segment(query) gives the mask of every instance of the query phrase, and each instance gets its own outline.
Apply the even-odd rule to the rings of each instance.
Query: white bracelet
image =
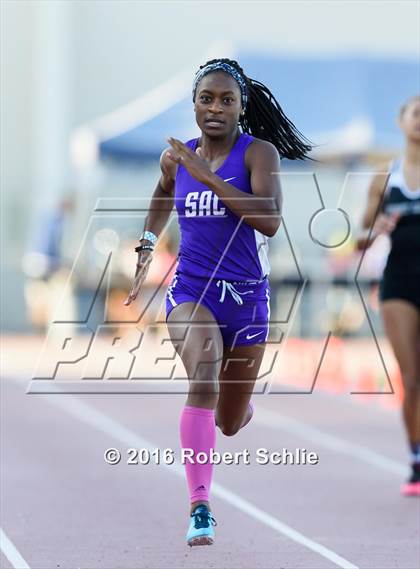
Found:
[[[144,239],[149,241],[154,245],[155,245],[158,239],[158,238],[153,232],[149,231],[144,231],[139,239],[140,241]]]

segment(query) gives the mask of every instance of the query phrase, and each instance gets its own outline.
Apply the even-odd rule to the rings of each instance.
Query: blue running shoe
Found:
[[[213,526],[217,525],[216,521],[212,516],[208,508],[205,504],[200,504],[195,508],[191,514],[191,519],[189,528],[186,537],[188,545],[192,546],[203,545],[209,545],[213,544],[214,538],[214,531]]]

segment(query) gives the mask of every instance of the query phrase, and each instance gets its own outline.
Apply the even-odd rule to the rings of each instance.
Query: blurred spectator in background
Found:
[[[70,271],[70,262],[63,253],[63,246],[66,239],[70,238],[71,224],[75,208],[75,198],[71,193],[62,198],[56,207],[42,212],[38,220],[33,238],[28,251],[23,258],[23,270],[27,278],[24,290],[28,318],[32,325],[40,332],[45,330],[53,319],[54,312],[63,294]],[[73,292],[69,287],[67,296],[61,300],[65,303],[64,312],[70,321],[74,321],[76,312]]]

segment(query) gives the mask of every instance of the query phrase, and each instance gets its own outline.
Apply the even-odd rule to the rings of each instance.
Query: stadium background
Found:
[[[418,503],[401,498],[398,487],[408,473],[408,457],[400,414],[401,380],[379,318],[376,283],[387,254],[388,241],[381,238],[363,259],[353,251],[354,231],[360,218],[372,173],[398,155],[404,143],[396,125],[397,110],[407,97],[419,92],[420,17],[418,1],[366,1],[190,2],[2,0],[1,5],[1,81],[2,307],[1,410],[2,492],[0,564],[6,568],[49,567],[232,567],[313,569],[323,567],[415,568],[419,555]],[[176,217],[172,218],[137,304],[128,309],[121,306],[135,266],[132,247],[141,230],[144,211],[158,175],[158,156],[168,134],[185,139],[196,134],[190,92],[193,74],[200,63],[217,56],[237,57],[248,74],[267,83],[299,128],[315,142],[317,163],[283,163],[284,222],[270,245],[273,333],[262,368],[269,373],[257,383],[253,423],[233,438],[217,436],[219,449],[305,447],[321,454],[317,468],[217,468],[213,500],[219,524],[216,545],[208,551],[185,552],[183,518],[187,497],[183,469],[110,467],[102,458],[107,447],[154,446],[178,448],[177,422],[184,397],[172,393],[186,388],[185,380],[145,397],[138,396],[143,382],[118,381],[118,389],[127,388],[126,395],[108,396],[125,369],[107,360],[111,340],[103,336],[91,352],[91,363],[107,362],[102,381],[83,379],[84,363],[61,365],[55,381],[32,380],[54,367],[57,352],[42,351],[51,321],[66,321],[74,334],[80,321],[94,330],[106,322],[112,334],[123,335],[127,325],[144,330],[158,318],[177,247]],[[138,359],[144,377],[156,377],[156,362],[165,332],[162,324],[144,342]],[[347,230],[339,205],[348,213],[352,232],[340,247]],[[46,395],[54,387],[74,395]],[[167,533],[162,545],[162,523]],[[84,333],[75,342],[87,342]]]

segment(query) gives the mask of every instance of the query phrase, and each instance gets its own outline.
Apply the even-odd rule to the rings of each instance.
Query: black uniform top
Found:
[[[391,235],[391,248],[385,269],[385,275],[411,276],[415,275],[420,277],[420,188],[414,191],[410,190],[405,182],[402,165],[402,159],[392,163],[390,175],[384,197],[383,212],[388,215],[397,213],[401,215],[395,228]]]

